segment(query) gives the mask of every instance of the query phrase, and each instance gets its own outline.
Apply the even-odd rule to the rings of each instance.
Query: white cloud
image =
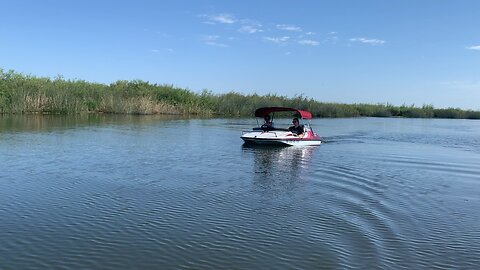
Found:
[[[288,51],[283,54],[286,56],[288,56],[292,54],[290,51]]]
[[[203,35],[203,40],[206,41],[214,41],[219,39],[221,37],[217,35],[205,35],[204,37]]]
[[[470,46],[466,47],[467,49],[472,50],[480,50],[480,45],[476,45],[474,46]]]
[[[211,46],[222,47],[227,47],[229,46],[223,43],[219,42],[220,36],[214,35],[207,35],[209,36],[204,36],[203,39],[204,44]]]
[[[362,38],[351,38],[350,41],[353,42],[358,42],[366,44],[375,45],[382,45],[387,41],[376,39],[369,39],[361,37]]]
[[[323,43],[336,44],[339,39],[337,35],[338,33],[334,31],[333,31],[329,33],[328,32],[326,39],[322,41]]]
[[[227,44],[211,41],[207,41],[203,43],[210,46],[221,47],[228,47],[228,45],[225,45]]]
[[[204,18],[208,19],[202,23],[211,24],[239,24],[241,25],[238,31],[242,33],[253,34],[263,32],[262,28],[262,24],[259,23],[253,20],[245,19],[238,19],[233,15],[225,13],[220,14],[212,15],[198,15],[198,17]]]
[[[293,25],[282,24],[278,24],[276,25],[277,29],[288,31],[294,31],[301,32],[302,30],[301,28]]]
[[[260,28],[262,26],[260,25],[244,25],[237,31],[244,33],[252,34],[262,32],[264,31]]]
[[[299,44],[304,45],[318,46],[320,43],[318,41],[305,39],[303,40],[298,41]]]
[[[207,19],[208,20],[203,23],[211,24],[215,24],[219,23],[224,24],[232,24],[237,22],[236,18],[232,15],[231,14],[221,13],[223,14],[209,15],[199,15],[199,16]]]
[[[152,49],[149,51],[153,53],[157,53],[164,52],[165,51],[170,53],[174,51],[172,48],[167,48],[165,49],[160,49],[162,50],[158,49]]]
[[[279,44],[282,44],[287,42],[290,38],[289,36],[285,36],[281,37],[264,37],[265,40]]]

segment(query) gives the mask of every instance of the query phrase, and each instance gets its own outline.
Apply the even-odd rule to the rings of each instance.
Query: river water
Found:
[[[80,116],[0,116],[0,269],[330,269],[335,268],[346,269],[477,269],[480,265],[480,121],[466,120],[370,118],[312,120],[312,126],[327,142],[318,147],[289,148],[247,147],[242,144],[240,133],[257,123],[251,119],[184,119],[155,116],[84,115]]]

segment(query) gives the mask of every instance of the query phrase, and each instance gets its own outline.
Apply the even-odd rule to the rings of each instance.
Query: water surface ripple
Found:
[[[480,122],[463,120],[383,119],[374,118],[313,120],[313,125],[327,142],[319,147],[253,147],[242,145],[240,131],[256,123],[248,119],[183,119],[152,116],[0,116],[0,269],[226,269],[478,269],[480,260]]]

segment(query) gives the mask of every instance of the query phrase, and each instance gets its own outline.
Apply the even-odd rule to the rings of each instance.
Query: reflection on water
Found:
[[[4,115],[0,114],[0,132],[4,131],[15,132],[27,132],[32,131],[36,132],[66,129],[78,127],[82,127],[103,126],[111,124],[118,125],[146,125],[166,120],[188,119],[188,117],[176,115],[151,115],[147,116],[135,115],[96,114],[84,114],[62,115],[41,115],[37,114],[23,115]]]
[[[255,187],[259,190],[270,194],[277,195],[284,193],[292,192],[296,189],[304,185],[305,177],[308,172],[308,168],[314,152],[318,147],[313,146],[309,147],[292,147],[252,145],[244,144],[242,148],[245,154],[253,157],[253,180]]]

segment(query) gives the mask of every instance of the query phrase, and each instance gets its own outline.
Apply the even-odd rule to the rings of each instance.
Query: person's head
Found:
[[[269,115],[266,115],[264,118],[265,122],[270,122],[270,118],[271,119]]]
[[[298,118],[293,118],[292,122],[295,126],[299,125],[299,121]]]

